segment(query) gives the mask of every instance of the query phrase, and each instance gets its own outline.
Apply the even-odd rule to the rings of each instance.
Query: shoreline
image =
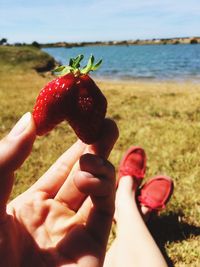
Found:
[[[130,79],[116,78],[112,78],[98,77],[92,76],[92,77],[96,82],[114,84],[153,84],[182,84],[200,84],[200,79],[195,79],[191,78],[185,79],[150,79],[134,78]]]

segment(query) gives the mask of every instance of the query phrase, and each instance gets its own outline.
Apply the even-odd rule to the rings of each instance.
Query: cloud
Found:
[[[199,29],[200,21],[200,4],[199,0],[167,0],[163,1],[157,0],[86,0],[66,1],[58,2],[54,0],[0,0],[0,23],[1,33],[11,41],[31,41],[35,40],[43,42],[48,41],[57,41],[61,40],[72,41],[103,40],[113,40],[143,38],[151,38],[159,36],[190,35],[200,35]]]

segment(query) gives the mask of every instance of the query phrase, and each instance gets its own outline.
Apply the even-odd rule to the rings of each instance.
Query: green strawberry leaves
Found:
[[[102,63],[102,60],[100,60],[95,64],[94,65],[95,59],[93,55],[90,56],[90,57],[86,66],[84,66],[81,70],[80,67],[80,63],[83,59],[84,57],[83,55],[79,55],[75,58],[71,58],[69,61],[69,65],[67,66],[60,66],[56,68],[53,72],[55,75],[62,76],[67,74],[71,72],[72,74],[73,72],[76,76],[79,75],[83,74],[87,74],[91,71],[94,71],[98,69]]]
[[[69,66],[61,66],[57,67],[56,69],[54,69],[53,73],[58,76],[62,76],[67,74],[71,72],[73,68]]]
[[[85,57],[83,55],[79,55],[75,58],[71,58],[69,62],[69,66],[71,66],[73,68],[79,68],[80,66],[80,64],[81,60]]]
[[[100,66],[102,62],[102,60],[99,60],[95,65],[94,63],[95,59],[93,55],[91,55],[89,59],[87,64],[81,71],[82,74],[86,74],[90,72],[90,71],[94,71],[98,69]]]

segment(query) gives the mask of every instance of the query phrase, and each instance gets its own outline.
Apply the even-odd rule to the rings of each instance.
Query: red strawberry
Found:
[[[81,70],[79,69],[81,60],[83,59],[82,54],[76,58],[70,60],[69,66],[61,66],[56,69],[55,72],[59,72],[62,76],[55,79],[48,83],[41,91],[36,101],[33,111],[33,116],[36,124],[37,134],[40,135],[44,135],[55,127],[59,123],[64,120],[67,120],[79,138],[84,142],[88,144],[94,143],[99,137],[106,112],[107,102],[105,97],[95,83],[89,76],[87,72],[95,70],[101,65],[101,61],[94,65],[94,57],[91,56],[86,67]]]

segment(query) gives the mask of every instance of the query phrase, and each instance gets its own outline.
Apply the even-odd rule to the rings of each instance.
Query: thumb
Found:
[[[3,138],[0,142],[0,185],[1,183],[0,190],[0,217],[3,211],[5,211],[5,207],[12,189],[14,173],[15,170],[20,167],[28,155],[30,154],[34,140],[35,140],[36,134],[35,124],[31,114],[29,112],[22,116],[22,117],[17,123],[7,136]]]

